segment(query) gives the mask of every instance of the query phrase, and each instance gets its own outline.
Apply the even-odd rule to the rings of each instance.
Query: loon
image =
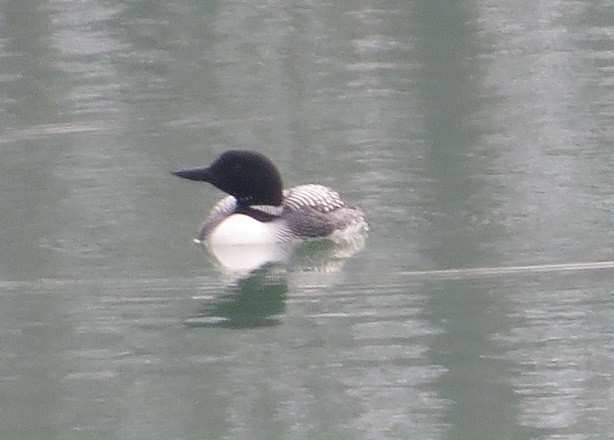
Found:
[[[173,175],[190,180],[208,182],[229,195],[217,202],[201,225],[197,240],[215,245],[262,244],[276,242],[286,242],[313,238],[332,237],[338,234],[366,231],[368,227],[363,213],[360,209],[346,205],[341,199],[338,193],[327,187],[316,184],[304,184],[284,190],[281,177],[275,165],[265,156],[257,152],[245,150],[228,150],[222,154],[208,167],[172,172]]]

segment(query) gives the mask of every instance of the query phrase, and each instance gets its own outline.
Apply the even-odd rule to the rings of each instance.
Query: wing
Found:
[[[311,184],[307,184],[294,187],[284,191],[284,205],[288,210],[300,211],[308,207],[316,211],[323,213],[328,213],[334,210],[347,207],[347,206],[341,199],[338,193],[327,187],[321,185]]]
[[[285,198],[284,205],[285,215],[291,228],[292,232],[300,236],[313,237],[320,237],[327,236],[335,231],[344,229],[352,225],[365,224],[364,214],[358,209],[349,206],[342,201],[338,193],[326,187],[319,185],[309,184],[295,187],[285,191]]]

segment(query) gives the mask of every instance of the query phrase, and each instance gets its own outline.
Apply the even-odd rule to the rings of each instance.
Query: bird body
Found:
[[[333,236],[337,233],[342,233],[367,230],[368,226],[362,211],[343,202],[338,193],[327,187],[315,184],[301,185],[284,190],[279,173],[271,161],[260,153],[243,150],[229,150],[221,155],[210,167],[180,171],[173,174],[186,179],[208,182],[229,194],[214,205],[202,224],[197,239],[216,245],[260,244],[272,242],[283,242]]]

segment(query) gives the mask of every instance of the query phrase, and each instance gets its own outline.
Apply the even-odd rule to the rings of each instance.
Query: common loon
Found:
[[[331,236],[347,232],[362,231],[368,228],[363,212],[357,208],[346,205],[335,191],[322,185],[312,184],[299,185],[289,189],[283,189],[281,177],[275,165],[266,157],[258,152],[243,150],[229,150],[220,155],[209,167],[173,172],[176,176],[190,180],[208,182],[230,195],[216,203],[201,225],[198,240],[222,245],[239,244],[262,244]]]

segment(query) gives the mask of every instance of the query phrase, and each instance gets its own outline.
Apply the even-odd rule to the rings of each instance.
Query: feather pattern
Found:
[[[270,217],[268,219],[277,229],[276,235],[282,241],[300,238],[307,238],[327,236],[338,230],[342,230],[351,227],[367,228],[363,212],[347,205],[343,202],[338,193],[322,185],[307,184],[294,187],[283,191],[283,202],[281,206],[259,205],[250,206],[248,211],[238,205],[236,197],[230,196],[225,197],[216,203],[200,227],[199,240],[206,240],[209,235],[224,219],[235,213],[240,213],[259,218],[249,210],[258,211]]]

